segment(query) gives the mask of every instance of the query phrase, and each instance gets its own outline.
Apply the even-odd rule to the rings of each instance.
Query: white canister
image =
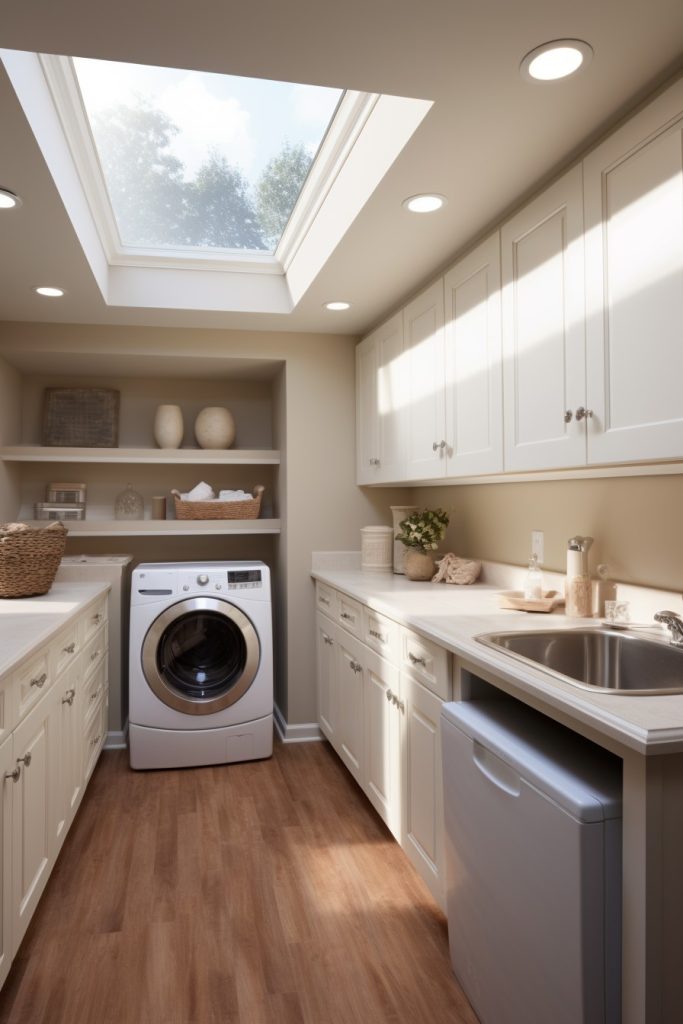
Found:
[[[393,531],[391,527],[381,526],[368,526],[361,529],[361,568],[365,570],[384,571],[391,571],[393,563]]]

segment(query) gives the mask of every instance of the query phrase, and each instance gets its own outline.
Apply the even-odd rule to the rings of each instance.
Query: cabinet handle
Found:
[[[439,442],[433,442],[432,448],[435,453],[438,449],[442,451],[446,448],[446,440],[442,440]]]
[[[91,662],[95,661],[99,656],[101,652],[97,650],[91,654],[90,659]]]
[[[378,631],[369,628],[369,635],[375,638],[381,642],[386,644],[386,639],[384,635]]]
[[[73,642],[63,648],[63,653],[72,654],[74,653],[76,646],[76,644],[77,643]]]
[[[93,615],[93,620],[96,624],[97,623],[101,622],[103,618],[103,614],[98,612]]]
[[[100,690],[99,686],[95,691],[91,694],[89,699],[91,703],[96,700],[96,698],[99,696]]]
[[[393,702],[394,700],[394,696],[391,690],[387,688],[386,694],[386,698],[388,702]]]
[[[333,644],[333,641],[331,637],[330,637],[326,634],[322,634],[323,639],[326,644],[331,645]]]
[[[576,418],[578,422],[584,419],[589,419],[593,417],[593,410],[584,408],[585,407],[581,406],[576,410]]]
[[[43,687],[47,679],[47,673],[43,673],[38,677],[30,680],[30,686],[39,688],[39,689]]]
[[[396,705],[401,713],[405,713],[405,705],[404,701],[400,700],[397,700],[397,705]]]
[[[16,759],[17,764],[24,763],[25,767],[27,768],[31,765],[32,755],[29,751],[24,756]]]
[[[75,697],[76,690],[72,688],[66,691],[65,695],[62,699],[62,704],[67,704],[70,706],[72,705]]]
[[[411,663],[415,665],[420,665],[426,668],[426,662],[424,658],[415,656],[412,652],[408,652],[408,657]]]
[[[573,417],[573,411],[569,409],[565,411],[564,417],[564,421],[566,424],[570,423]]]
[[[91,746],[96,746],[99,742],[101,738],[101,735],[97,735],[91,742]]]
[[[321,603],[329,606],[330,604],[330,600],[321,595],[319,598],[320,602]]]
[[[21,769],[18,764],[13,771],[4,773],[4,779],[8,779],[12,778],[13,782],[17,782],[19,778],[21,773]]]
[[[362,667],[358,662],[352,661],[351,660],[350,665],[350,666],[354,673],[358,673],[362,671]]]
[[[380,464],[380,459],[375,457],[369,459],[369,464],[375,466],[379,466]]]
[[[351,614],[344,612],[342,612],[340,616],[343,619],[351,621],[353,620],[353,616]]]

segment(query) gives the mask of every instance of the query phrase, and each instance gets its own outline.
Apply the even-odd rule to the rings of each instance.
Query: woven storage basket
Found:
[[[262,495],[265,489],[263,485],[257,485],[253,492],[253,500],[247,500],[234,502],[206,501],[183,501],[178,490],[172,490],[175,506],[176,520],[242,520],[255,519],[259,518]]]
[[[0,524],[0,598],[16,598],[42,595],[48,592],[53,583],[65,549],[67,530],[60,521],[43,528],[31,527],[19,523]]]

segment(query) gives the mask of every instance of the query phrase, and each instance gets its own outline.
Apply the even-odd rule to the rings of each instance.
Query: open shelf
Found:
[[[276,450],[259,450],[243,449],[209,450],[191,448],[169,449],[147,448],[88,448],[17,445],[0,447],[0,460],[8,462],[80,463],[199,465],[278,465],[280,461],[280,452]]]
[[[81,521],[70,521],[64,523],[71,537],[153,536],[184,536],[280,534],[280,519],[224,520],[145,520],[129,521],[88,519]],[[48,525],[47,521],[22,520],[32,526],[44,527]]]

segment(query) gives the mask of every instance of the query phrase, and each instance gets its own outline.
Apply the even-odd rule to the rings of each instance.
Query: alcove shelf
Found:
[[[0,446],[0,460],[7,462],[79,463],[122,464],[209,465],[280,465],[280,452],[275,450],[232,449],[224,450],[207,450],[195,448],[166,449],[137,447],[113,448],[49,447],[26,445]]]

